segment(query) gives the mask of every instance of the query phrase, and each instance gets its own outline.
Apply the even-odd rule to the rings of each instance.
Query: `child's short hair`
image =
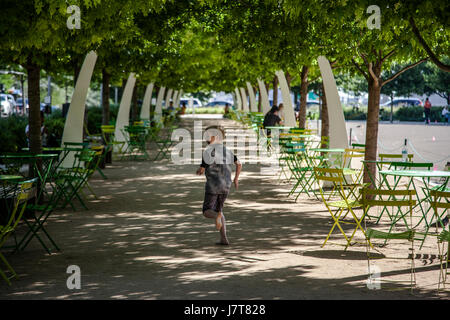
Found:
[[[212,125],[210,126],[209,126],[205,129],[205,133],[209,131],[210,130],[216,130],[220,132],[222,136],[222,141],[225,140],[225,131],[223,127],[219,125]]]

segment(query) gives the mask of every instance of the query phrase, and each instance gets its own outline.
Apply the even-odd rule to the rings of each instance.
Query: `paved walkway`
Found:
[[[262,299],[389,299],[434,298],[438,272],[435,241],[426,244],[417,263],[417,277],[419,288],[413,297],[408,291],[368,290],[366,286],[367,265],[364,247],[352,247],[346,253],[340,245],[320,246],[331,226],[329,214],[318,200],[302,198],[296,203],[286,197],[289,185],[277,185],[275,178],[262,175],[259,164],[244,164],[240,190],[231,192],[225,206],[231,247],[219,247],[213,244],[219,239],[212,221],[203,217],[200,211],[203,199],[204,177],[195,176],[196,164],[179,166],[164,160],[156,162],[116,162],[105,170],[107,181],[95,174],[91,184],[99,196],[99,200],[90,198],[87,211],[59,211],[52,216],[48,224],[48,229],[62,249],[61,253],[46,255],[37,241],[33,241],[25,252],[8,256],[20,277],[11,287],[0,281],[0,299]],[[409,279],[408,260],[395,261],[383,259],[380,266],[382,275]],[[81,269],[81,290],[69,290],[66,285],[68,265],[78,265]],[[407,246],[391,245],[384,252],[389,255],[407,256]],[[204,120],[203,125],[220,122],[227,127],[237,127],[231,120]],[[192,127],[192,119],[184,119],[185,126]]]

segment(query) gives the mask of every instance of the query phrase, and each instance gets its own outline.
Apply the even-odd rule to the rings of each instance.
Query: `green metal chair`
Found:
[[[159,133],[157,137],[155,137],[154,141],[158,148],[156,157],[152,160],[154,161],[159,160],[161,155],[161,159],[170,159],[170,149],[172,146],[174,142],[172,140],[172,133],[175,128],[176,130],[176,126],[171,126],[163,129],[159,131]]]
[[[360,201],[363,207],[364,212],[364,216],[367,216],[370,208],[377,207],[404,207],[408,209],[411,227],[406,226],[408,230],[401,232],[392,232],[393,225],[391,225],[388,231],[384,231],[366,227],[366,219],[364,219],[364,227],[366,230],[366,249],[368,264],[368,269],[369,277],[372,273],[371,268],[371,260],[378,259],[380,258],[371,256],[371,248],[373,248],[373,244],[371,240],[376,239],[380,239],[384,240],[384,246],[388,240],[405,240],[411,243],[410,249],[412,253],[407,256],[411,261],[410,267],[411,269],[409,282],[411,290],[416,283],[415,270],[415,262],[414,243],[417,233],[412,227],[412,218],[413,208],[416,202],[413,198],[416,194],[415,190],[391,190],[373,189],[367,187],[360,189],[361,197]],[[396,282],[400,283],[403,281],[386,281],[387,282]],[[396,197],[401,197],[401,200],[397,200]]]
[[[352,245],[352,241],[357,231],[360,230],[365,237],[365,231],[361,224],[364,219],[364,214],[359,217],[354,210],[362,207],[362,206],[355,194],[354,188],[347,188],[343,168],[323,168],[315,167],[314,170],[316,180],[319,184],[319,189],[323,202],[328,210],[334,222],[334,223],[323,244],[322,247],[327,243],[335,228],[337,227],[346,240],[345,250]],[[331,199],[325,195],[322,185],[323,182],[331,182],[334,186],[336,192],[335,196]],[[340,224],[349,224],[355,226],[351,236],[348,236]],[[352,220],[345,219],[350,212]]]
[[[123,153],[123,149],[125,142],[123,141],[116,141],[115,138],[115,126],[113,125],[102,125],[101,127],[102,135],[104,143],[110,146],[113,151],[114,151],[114,147],[117,146],[118,150],[117,150],[119,155]]]
[[[80,196],[79,191],[85,184],[87,180],[94,171],[91,165],[95,157],[96,152],[88,149],[81,149],[74,157],[74,162],[71,168],[62,169],[57,175],[56,182],[59,191],[62,195],[63,203],[62,208],[65,208],[69,203],[74,211],[76,210],[73,204],[73,199],[77,198],[83,207],[87,210],[87,207]]]
[[[107,153],[111,151],[112,147],[111,145],[98,145],[96,146],[91,146],[91,150],[95,151],[96,153],[96,163],[95,168],[99,173],[102,177],[102,178],[106,180],[108,178],[107,177],[101,169],[100,164],[104,162],[107,155]]]
[[[146,141],[147,131],[145,127],[136,125],[137,126],[125,126],[122,132],[126,140],[127,147],[123,154],[123,157],[127,156],[133,159],[133,160],[142,159],[146,160],[150,158],[149,154],[147,153],[146,146]]]
[[[442,285],[444,289],[447,282],[448,274],[448,267],[450,260],[449,253],[450,255],[450,231],[446,229],[446,223],[444,223],[444,219],[449,219],[450,217],[448,212],[450,208],[450,191],[445,191],[431,190],[430,194],[432,198],[430,204],[434,212],[434,216],[436,219],[436,231],[438,242],[438,254],[440,258],[440,269],[438,287],[438,291],[440,291]],[[443,230],[439,233],[440,228]],[[445,246],[447,246],[447,250],[445,250]]]
[[[308,197],[316,194],[313,189],[313,185],[315,181],[314,168],[309,161],[308,153],[304,146],[304,143],[288,143],[286,146],[290,149],[285,152],[289,158],[286,162],[292,175],[296,181],[294,185],[289,194],[289,196],[297,192],[295,202],[302,193],[306,193]]]
[[[27,206],[27,203],[30,198],[36,194],[35,190],[36,183],[38,179],[34,178],[23,182],[19,182],[17,187],[10,189],[9,197],[13,200],[13,207],[11,212],[5,224],[0,226],[0,247],[1,249],[8,238],[15,230],[19,222],[20,221]],[[0,268],[0,274],[3,279],[10,285],[11,285],[10,279],[17,277],[17,274],[1,252],[0,253],[0,259],[4,264],[12,275],[9,278],[4,271]]]

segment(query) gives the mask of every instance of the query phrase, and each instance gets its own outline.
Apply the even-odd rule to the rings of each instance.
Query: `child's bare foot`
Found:
[[[222,212],[219,212],[216,218],[216,222],[215,220],[216,225],[216,229],[219,230],[221,229],[223,224],[222,223]]]
[[[222,238],[222,240],[216,243],[216,245],[229,245],[229,241],[227,239],[223,240]]]

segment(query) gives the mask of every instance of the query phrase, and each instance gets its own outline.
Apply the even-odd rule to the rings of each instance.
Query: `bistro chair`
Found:
[[[337,226],[346,241],[345,250],[352,245],[352,241],[358,229],[365,235],[365,231],[360,223],[364,220],[364,215],[358,216],[354,210],[362,207],[354,191],[354,188],[349,188],[346,182],[343,168],[326,168],[314,167],[314,171],[316,179],[319,185],[319,189],[322,199],[334,222],[334,223],[325,240],[321,247],[324,247]],[[334,198],[327,197],[323,189],[322,183],[331,182],[336,192]],[[349,224],[355,227],[352,233],[349,237],[342,227],[343,224]],[[350,212],[352,220],[345,219]]]
[[[27,206],[27,203],[29,199],[36,195],[36,191],[35,186],[38,179],[34,178],[23,182],[19,182],[16,188],[11,188],[8,196],[13,200],[13,205],[12,210],[7,221],[4,225],[0,225],[0,248],[2,248],[8,238],[15,230],[19,222],[20,221]],[[0,259],[12,275],[9,278],[4,271],[0,268],[0,275],[10,286],[11,284],[10,279],[17,277],[17,274],[1,252],[0,253]]]
[[[436,234],[438,234],[438,253],[440,260],[440,269],[438,287],[438,292],[441,287],[441,284],[444,289],[447,282],[448,273],[448,265],[450,261],[450,232],[447,226],[448,224],[448,220],[450,217],[448,212],[450,208],[450,191],[443,191],[431,190],[430,194],[432,198],[431,202],[431,206],[433,209],[436,220]],[[439,233],[439,228],[441,228],[443,232]],[[443,221],[447,220],[446,223]]]
[[[391,190],[373,189],[367,187],[360,189],[361,197],[361,202],[364,212],[364,216],[367,216],[370,208],[377,207],[388,207],[407,208],[409,215],[410,221],[409,223],[410,227],[406,226],[407,230],[403,232],[392,233],[393,223],[387,232],[380,230],[370,228],[366,228],[366,218],[364,221],[364,227],[366,230],[366,249],[368,264],[368,272],[370,276],[372,274],[371,267],[371,260],[380,259],[380,258],[371,255],[371,248],[373,248],[373,244],[370,240],[377,239],[383,239],[385,245],[388,240],[401,240],[410,242],[410,253],[407,258],[411,260],[410,267],[410,286],[411,291],[416,282],[415,271],[415,262],[414,241],[416,236],[416,232],[412,227],[412,216],[413,208],[416,202],[413,198],[416,194],[415,190]],[[402,197],[402,199],[398,200],[394,197]],[[385,281],[389,283],[393,281]]]

